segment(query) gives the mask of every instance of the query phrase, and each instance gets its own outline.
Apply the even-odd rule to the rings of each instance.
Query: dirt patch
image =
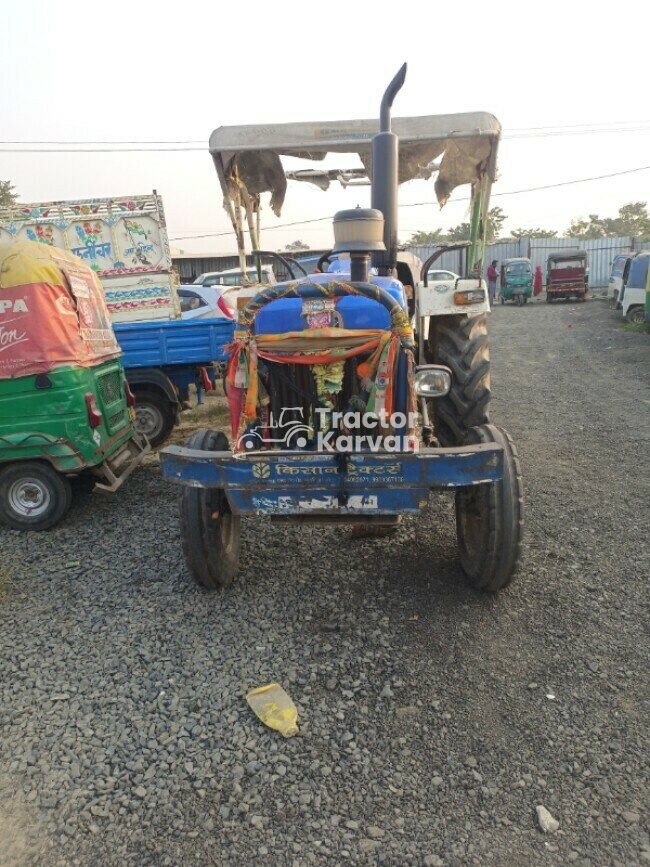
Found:
[[[44,863],[42,857],[46,849],[37,825],[32,821],[24,807],[12,800],[0,801],[0,867],[31,867],[35,865]]]

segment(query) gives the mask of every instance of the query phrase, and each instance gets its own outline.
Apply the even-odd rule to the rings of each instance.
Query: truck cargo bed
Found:
[[[232,342],[235,325],[232,320],[216,318],[207,318],[198,320],[180,320],[114,324],[114,331],[118,342],[123,352],[122,361],[125,369],[196,365],[200,366],[227,360],[226,346]]]

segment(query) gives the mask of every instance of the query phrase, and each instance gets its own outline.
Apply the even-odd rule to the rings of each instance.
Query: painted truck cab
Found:
[[[546,295],[547,304],[558,300],[575,298],[582,301],[587,300],[589,274],[587,252],[579,249],[566,249],[550,253],[547,260]]]
[[[48,529],[61,519],[71,503],[70,477],[87,470],[97,478],[96,490],[114,492],[150,450],[146,440],[137,434],[134,425],[134,399],[127,385],[101,285],[92,270],[70,253],[38,243],[21,241],[0,246],[0,518],[13,529]]]

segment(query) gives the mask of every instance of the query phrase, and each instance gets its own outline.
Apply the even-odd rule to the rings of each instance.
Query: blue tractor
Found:
[[[238,296],[237,326],[229,364],[227,392],[231,423],[231,440],[221,431],[198,430],[183,447],[170,446],[160,454],[165,479],[182,486],[181,533],[187,565],[198,583],[209,590],[230,585],[238,570],[241,516],[270,516],[274,522],[395,526],[402,515],[416,515],[427,508],[431,490],[454,489],[460,565],[471,587],[494,592],[511,583],[519,562],[523,522],[522,470],[509,433],[489,423],[488,294],[481,276],[490,188],[495,175],[500,125],[489,113],[390,120],[392,104],[406,77],[404,64],[383,95],[379,120],[220,128],[211,137],[210,146],[238,243],[243,274],[247,271],[243,229],[247,221],[254,254],[259,253],[259,208],[262,194],[270,192],[272,209],[279,215],[288,186],[281,156],[321,159],[325,153],[357,153],[371,185],[371,207],[341,211],[334,216],[334,246],[319,264],[321,273],[302,275],[272,286],[250,285]],[[465,275],[443,291],[427,285],[427,273],[435,254],[419,269],[397,249],[398,184],[435,175],[438,200],[443,204],[457,185],[471,184],[471,227]],[[306,179],[325,189],[333,174],[309,171]],[[327,272],[327,261],[337,257],[336,271]]]

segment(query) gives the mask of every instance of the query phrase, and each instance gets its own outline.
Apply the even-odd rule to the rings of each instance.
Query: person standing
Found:
[[[498,273],[496,266],[497,264],[497,260],[493,260],[487,270],[487,275],[489,295],[490,304],[493,305],[495,300],[496,290],[497,285]]]

